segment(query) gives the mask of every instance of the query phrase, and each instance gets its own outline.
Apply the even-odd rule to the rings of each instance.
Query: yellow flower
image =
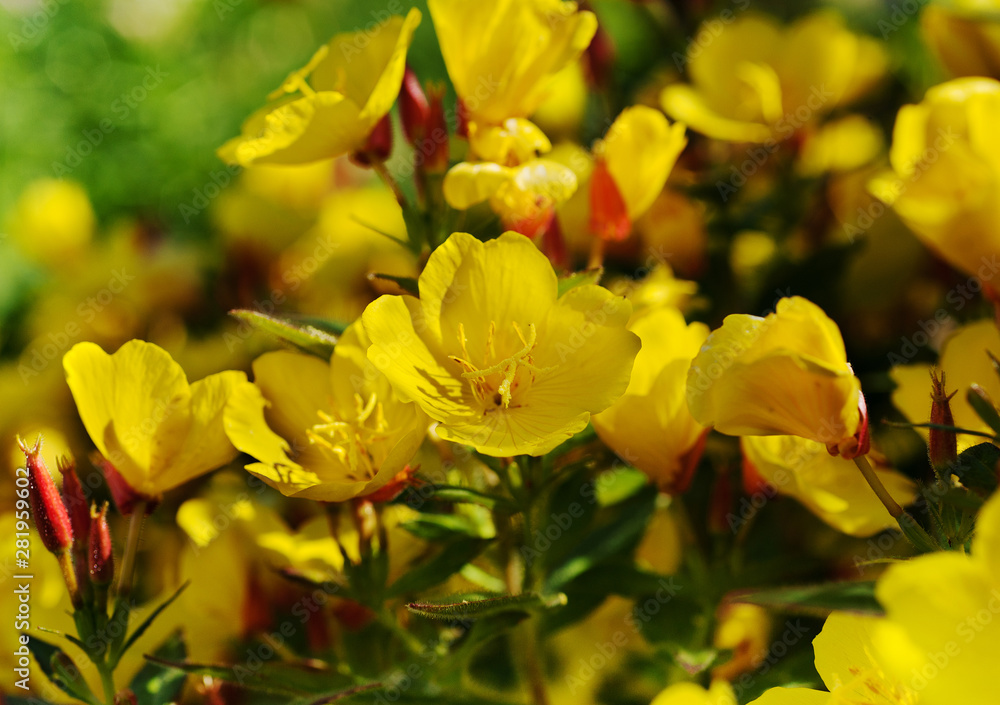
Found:
[[[402,401],[392,392],[387,381],[364,356],[370,344],[360,324],[355,323],[342,334],[329,364],[315,357],[287,351],[266,353],[253,363],[255,383],[239,385],[225,411],[225,430],[234,446],[258,460],[245,468],[287,496],[334,502],[371,494],[389,482],[410,461],[426,434],[426,419],[416,406]]]
[[[592,413],[603,411],[625,391],[640,340],[625,328],[632,306],[597,285],[581,285],[557,297],[557,278],[549,262],[528,238],[511,232],[485,244],[466,233],[455,233],[432,254],[419,280],[420,298],[383,296],[368,307],[362,318],[372,342],[368,358],[385,374],[401,397],[417,402],[438,425],[437,433],[447,440],[474,446],[481,452],[500,457],[518,454],[542,455],[586,426]]]
[[[736,705],[737,701],[730,685],[724,680],[714,680],[708,689],[694,683],[679,683],[669,687],[657,695],[650,705]]]
[[[339,34],[318,50],[306,66],[290,74],[279,89],[269,95],[269,103],[249,117],[242,127],[242,136],[230,140],[219,149],[218,154],[225,162],[247,166],[254,164],[298,164],[330,158],[362,148],[372,130],[388,113],[399,92],[405,67],[406,54],[421,18],[419,10],[411,9],[405,18],[394,16],[370,30]]]
[[[986,279],[995,275],[994,258],[1000,247],[1000,137],[991,119],[1000,112],[1000,81],[982,78],[965,78],[951,81],[930,89],[921,104],[904,106],[897,116],[890,155],[893,172],[877,179],[870,185],[876,196],[888,203],[925,244],[953,266],[971,275]]]
[[[779,300],[775,312],[764,318],[740,314],[727,316],[722,326],[711,334],[690,368],[687,391],[689,407],[695,419],[729,435],[794,435],[820,442],[832,448],[849,443],[859,430],[861,395],[860,384],[847,360],[843,340],[837,326],[818,306],[799,296]]]
[[[997,702],[996,655],[1000,649],[1000,545],[1000,497],[993,496],[984,506],[978,518],[971,554],[949,551],[928,554],[890,567],[877,582],[876,595],[886,610],[889,627],[878,634],[877,644],[882,660],[895,676],[921,694],[920,704],[935,705],[987,705]]]
[[[70,263],[84,253],[90,243],[95,226],[95,216],[86,192],[80,185],[74,182],[55,179],[42,179],[30,183],[19,197],[8,219],[7,228],[20,249],[28,256],[51,266]]]
[[[697,49],[689,54],[688,72],[693,85],[679,84],[668,86],[661,95],[662,104],[668,114],[704,134],[717,139],[739,142],[766,142],[786,139],[802,127],[867,92],[886,73],[887,53],[876,39],[855,35],[847,29],[842,18],[834,12],[817,12],[802,18],[787,27],[782,27],[769,17],[745,12],[730,24],[706,23],[693,43]]]
[[[922,694],[918,702],[917,694],[887,672],[876,648],[884,622],[881,618],[833,612],[828,618],[821,632],[813,641],[816,669],[830,692],[801,688],[773,688],[754,701],[752,705],[913,705],[925,702]],[[944,702],[973,702],[958,698]]]
[[[713,647],[720,651],[732,651],[732,657],[727,661],[713,668],[712,674],[714,678],[732,681],[741,674],[755,669],[762,664],[768,654],[772,621],[770,613],[760,606],[743,603],[724,603],[718,610],[716,618],[717,624],[713,640]]]
[[[936,367],[944,373],[947,393],[959,392],[949,401],[956,427],[988,433],[993,433],[967,402],[966,393],[972,383],[979,384],[995,401],[1000,401],[1000,382],[987,353],[1000,356],[1000,334],[994,321],[990,319],[965,325],[953,333],[944,344]],[[931,413],[931,366],[927,363],[893,367],[889,373],[897,386],[892,395],[893,403],[911,423],[929,423]],[[958,434],[958,448],[960,452],[985,440],[980,437]],[[917,428],[918,432],[927,439],[929,429]]]
[[[628,328],[641,339],[642,347],[636,358],[626,393],[607,409],[592,418],[594,428],[603,441],[625,460],[648,475],[665,491],[676,492],[685,488],[700,454],[698,446],[708,429],[692,417],[687,405],[685,384],[689,365],[710,332],[703,323],[686,324],[683,315],[677,310],[666,308],[653,311],[633,321]]]
[[[572,170],[553,161],[542,159],[534,159],[515,167],[506,167],[492,162],[462,163],[456,165],[446,175],[443,185],[444,196],[449,205],[461,211],[488,200],[494,212],[498,214],[505,226],[530,235],[550,222],[557,206],[564,202],[577,190],[577,179]]]
[[[817,177],[829,172],[843,172],[860,168],[870,163],[883,153],[885,145],[882,131],[869,120],[859,115],[849,115],[843,118],[826,123],[808,136],[803,146],[796,164],[796,171],[804,176]]]
[[[686,312],[694,306],[698,287],[697,282],[676,278],[668,263],[660,262],[655,264],[646,276],[637,281],[630,278],[622,278],[612,279],[607,286],[613,293],[624,296],[633,304],[633,322],[643,314],[664,308],[675,309]]]
[[[470,142],[477,131],[501,125],[510,118],[527,118],[540,106],[546,97],[551,79],[562,70],[576,61],[589,44],[597,28],[597,20],[593,13],[577,11],[577,3],[558,0],[499,0],[495,2],[470,2],[466,0],[430,0],[428,4],[447,69],[468,118]],[[474,155],[479,159],[510,165],[506,151],[486,148],[501,146],[472,142]],[[524,132],[527,144],[537,140],[535,129]],[[531,147],[517,147],[522,152]]]
[[[673,125],[657,110],[644,106],[634,106],[623,111],[616,119],[603,139],[596,143],[593,150],[597,160],[590,188],[591,230],[605,239],[618,240],[628,235],[633,221],[648,210],[662,190],[671,171],[686,143],[685,126],[679,123]]]
[[[1000,3],[995,0],[950,0],[946,2],[932,2],[921,13],[921,26],[926,42],[953,76],[982,76],[1000,79]]]
[[[853,536],[866,537],[897,525],[851,460],[830,456],[824,444],[794,436],[775,436],[757,437],[749,436],[741,439],[744,456],[764,480],[781,494],[794,497],[824,522],[842,532]],[[903,507],[916,499],[914,483],[897,471],[875,461],[875,472],[892,497]]]
[[[81,419],[93,443],[135,492],[153,498],[190,480],[228,463],[236,456],[236,451],[226,438],[222,421],[223,410],[232,391],[247,380],[245,374],[237,371],[220,372],[189,385],[182,368],[161,347],[134,339],[124,344],[111,356],[95,344],[87,342],[76,344],[63,358],[63,367]]]

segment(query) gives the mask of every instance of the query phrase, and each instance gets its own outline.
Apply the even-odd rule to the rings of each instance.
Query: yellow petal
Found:
[[[735,142],[765,142],[772,138],[772,132],[768,126],[758,122],[736,120],[720,114],[711,108],[705,101],[704,97],[691,87],[686,85],[677,84],[666,87],[661,95],[661,103],[665,112],[678,121],[705,135],[717,139]]]
[[[476,163],[462,162],[451,168],[446,175],[443,184],[444,198],[453,209],[465,210],[492,197],[502,185],[511,178],[512,170],[493,162],[480,162]]]
[[[93,343],[78,343],[63,357],[63,366],[81,418],[94,444],[136,491],[154,496],[160,493],[155,476],[169,467],[169,463],[179,450],[191,422],[190,411],[191,392],[183,371],[167,352],[150,343],[134,340],[126,343],[112,356]]]
[[[829,455],[824,444],[794,436],[747,436],[740,440],[744,454],[766,481],[782,494],[794,497],[821,519],[838,530],[854,536],[865,537],[896,526],[895,520],[891,517],[858,470],[853,461]],[[876,473],[894,499],[903,507],[911,503],[917,498],[914,483],[901,474],[875,463]]]
[[[871,162],[882,152],[884,145],[882,133],[875,125],[860,115],[852,115],[823,125],[818,132],[810,137],[803,148],[796,167],[799,172],[807,176],[816,176],[832,171],[847,171],[859,168]]]
[[[832,705],[836,703],[830,693],[803,688],[771,688],[758,698],[752,701],[752,705]]]
[[[994,495],[982,508],[976,520],[976,532],[972,545],[972,552],[975,560],[985,567],[991,574],[995,585],[1000,586],[1000,495]]]
[[[313,356],[289,351],[277,351],[263,354],[253,362],[254,382],[269,402],[267,417],[269,425],[296,448],[296,452],[310,445],[305,431],[320,421],[317,411],[329,410],[331,403],[331,390],[329,384],[329,365]]]
[[[505,223],[515,223],[519,221],[536,219],[545,212],[549,211],[569,199],[577,189],[577,178],[572,169],[547,159],[533,159],[511,170],[511,178],[500,186],[490,200],[493,209]]]
[[[510,118],[497,125],[480,125],[473,122],[468,125],[468,136],[471,154],[482,160],[512,166],[529,160],[551,149],[551,144],[547,136],[532,122],[523,118]]]
[[[155,479],[162,493],[191,479],[228,463],[236,456],[237,452],[227,438],[223,420],[224,411],[230,396],[237,387],[248,384],[245,373],[238,371],[227,371],[211,375],[191,385],[191,424],[178,453],[171,460],[164,471]]]
[[[458,94],[475,120],[485,123],[498,123],[510,117],[527,117],[544,99],[550,78],[577,59],[589,44],[597,28],[596,16],[589,12],[577,12],[576,3],[553,0],[501,0],[497,2],[479,3],[462,0],[431,0],[428,4],[447,69]]]
[[[736,699],[730,685],[723,681],[714,681],[708,690],[694,683],[681,683],[670,686],[655,697],[650,705],[735,705]]]
[[[634,106],[623,111],[615,120],[603,141],[603,155],[609,171],[625,201],[629,217],[633,221],[647,210],[662,190],[668,176],[686,143],[684,124],[670,125],[667,119],[657,110],[643,106]]]

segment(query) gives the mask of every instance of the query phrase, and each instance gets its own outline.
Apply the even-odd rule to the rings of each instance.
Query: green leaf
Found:
[[[116,664],[119,660],[128,650],[145,632],[157,617],[171,604],[180,596],[190,583],[190,580],[181,585],[174,594],[153,611],[149,615],[144,621],[140,623],[123,644],[120,649],[113,652],[111,658],[109,659],[112,664]]]
[[[387,590],[387,599],[423,591],[442,583],[481,553],[491,542],[487,540],[470,538],[457,540],[444,545],[437,555],[399,577]]]
[[[29,640],[27,645],[43,672],[53,684],[68,695],[88,703],[100,703],[90,689],[72,658],[61,649],[32,635],[27,635]]]
[[[586,534],[579,542],[577,546],[556,569],[551,572],[546,584],[546,592],[556,592],[573,579],[592,568],[601,561],[619,556],[637,542],[644,532],[654,508],[657,491],[655,487],[649,485],[614,507],[608,522]]]
[[[852,581],[846,582],[756,590],[739,591],[731,593],[727,596],[728,601],[754,604],[775,609],[783,612],[794,613],[823,617],[834,611],[844,611],[867,615],[882,616],[884,611],[875,597],[875,581]]]
[[[985,423],[995,432],[993,433],[1000,435],[1000,415],[993,401],[985,390],[977,384],[972,384],[968,392],[966,397],[969,403],[980,418]]]
[[[603,276],[603,268],[599,267],[598,268],[590,269],[568,275],[559,279],[558,284],[558,296],[560,297],[570,290],[582,285],[597,285]]]
[[[136,696],[138,705],[166,705],[178,699],[187,677],[185,672],[153,662],[147,662],[134,677],[129,686]],[[154,653],[155,657],[171,661],[183,660],[188,654],[180,632],[176,632],[165,641]]]
[[[974,491],[987,495],[992,493],[998,488],[998,477],[997,472],[1000,461],[1000,448],[991,443],[985,442],[968,448],[959,455],[957,462],[950,467],[951,472],[957,475],[964,485]]]
[[[332,693],[326,694],[318,700],[311,700],[309,705],[325,705],[356,696],[360,694],[382,688],[382,683],[374,683],[359,685]]]
[[[415,536],[430,541],[445,541],[454,540],[460,537],[485,538],[491,537],[482,535],[481,529],[470,517],[453,514],[438,514],[424,513],[415,519],[401,524],[401,526]]]
[[[311,668],[299,665],[279,662],[269,662],[254,668],[245,663],[230,665],[220,665],[179,662],[154,656],[147,656],[147,661],[188,674],[204,675],[237,685],[248,690],[275,695],[296,697],[309,696],[314,697],[329,693],[332,689],[348,687],[355,684],[344,676],[328,669]]]
[[[236,309],[228,312],[234,317],[265,333],[272,335],[297,347],[305,352],[318,356],[326,360],[330,359],[338,336],[319,327],[313,322],[299,322],[289,319],[280,318],[248,309]]]
[[[453,595],[439,600],[415,602],[407,603],[407,609],[424,617],[459,621],[481,619],[485,617],[512,612],[521,613],[540,611],[566,604],[566,596],[562,594],[547,596],[529,592],[517,595],[478,592]]]
[[[398,276],[382,273],[370,273],[368,276],[369,280],[380,279],[396,283],[402,290],[414,296],[419,296],[419,291],[418,282],[415,278]]]
[[[427,498],[445,502],[475,504],[491,510],[499,510],[512,514],[516,512],[517,508],[509,499],[465,487],[448,485],[426,485],[421,488],[421,495]]]

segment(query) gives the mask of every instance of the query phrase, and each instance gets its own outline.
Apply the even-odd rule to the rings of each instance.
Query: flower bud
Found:
[[[444,85],[436,85],[429,88],[429,113],[427,117],[425,135],[420,148],[423,159],[423,170],[429,173],[443,173],[447,171],[449,166],[449,136],[447,122],[444,115],[443,100],[445,93]]]
[[[928,452],[931,465],[938,474],[944,477],[948,477],[952,465],[957,459],[957,439],[955,431],[936,428],[930,428],[929,433],[929,441]],[[932,401],[931,414],[931,423],[943,426],[954,426],[954,420],[950,406],[950,401],[956,392],[948,395],[945,388],[945,374],[942,370],[939,378],[937,371],[932,369],[930,374],[932,382],[931,397]]]
[[[427,98],[414,71],[407,65],[404,75],[402,86],[399,96],[399,109],[403,132],[409,144],[416,146],[424,138],[428,131],[428,125],[431,108]]]
[[[608,241],[621,241],[628,236],[632,228],[625,201],[604,160],[600,159],[596,164],[591,178],[590,193],[590,230],[601,239]]]
[[[362,148],[351,155],[352,161],[361,166],[367,167],[377,162],[383,162],[387,160],[392,152],[393,138],[392,122],[388,113],[375,125]]]
[[[29,500],[36,528],[46,549],[57,555],[65,552],[73,546],[73,530],[69,515],[56,486],[41,456],[41,437],[39,437],[34,447],[29,449],[22,439],[18,438],[18,443],[26,458],[26,464],[29,474]]]
[[[114,561],[111,538],[106,516],[108,507],[106,502],[100,510],[92,509],[89,537],[89,571],[92,582],[96,585],[108,585],[114,578]]]
[[[82,541],[89,535],[90,521],[90,513],[87,501],[75,470],[77,465],[73,459],[60,456],[57,460],[57,467],[63,477],[62,498],[69,515],[74,536],[78,537]]]

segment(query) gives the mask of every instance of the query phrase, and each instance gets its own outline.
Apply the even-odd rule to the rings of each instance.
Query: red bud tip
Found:
[[[57,466],[63,478],[62,491],[62,498],[69,515],[74,536],[80,537],[81,541],[90,534],[90,515],[89,506],[76,472],[76,465],[74,460],[60,456],[57,460]]]
[[[114,562],[111,538],[106,516],[108,507],[106,502],[98,513],[95,508],[91,513],[91,518],[89,538],[89,571],[92,581],[96,585],[108,585],[114,578]]]
[[[146,503],[146,513],[150,512],[155,504],[154,498],[143,495],[134,490],[107,459],[95,452],[91,457],[91,462],[102,471],[116,507],[121,515],[128,516],[132,514],[136,506],[140,503]]]
[[[610,35],[599,25],[584,56],[590,81],[594,86],[601,88],[609,85],[612,71],[616,56],[616,51]]]
[[[938,473],[949,473],[949,469],[957,460],[957,439],[955,431],[936,428],[930,428],[929,433],[929,459],[932,466]],[[932,402],[930,423],[945,426],[954,426],[954,420],[950,406],[950,400],[957,392],[947,395],[945,387],[945,372],[941,372],[939,378],[936,370],[932,369],[930,373],[932,382],[931,398]]]
[[[383,162],[387,160],[392,152],[393,140],[393,129],[390,115],[386,114],[375,126],[369,135],[364,146],[359,150],[351,154],[352,161],[360,166],[368,167],[377,162]]]
[[[622,241],[630,234],[632,225],[623,196],[603,160],[599,160],[595,166],[591,179],[590,192],[590,231],[605,241]]]
[[[399,96],[399,109],[403,132],[409,144],[414,145],[423,140],[428,131],[428,126],[431,109],[427,98],[414,71],[407,65],[404,75],[401,90]]]
[[[437,85],[429,88],[430,99],[429,112],[427,119],[425,135],[418,148],[418,158],[423,158],[423,171],[430,173],[445,173],[449,167],[449,136],[447,122],[444,115],[443,100],[445,93],[444,85]]]
[[[29,473],[29,500],[35,525],[45,548],[56,555],[71,549],[73,542],[73,529],[66,507],[40,453],[42,440],[40,436],[33,448],[29,448],[20,437],[17,441],[26,458],[26,466]]]

